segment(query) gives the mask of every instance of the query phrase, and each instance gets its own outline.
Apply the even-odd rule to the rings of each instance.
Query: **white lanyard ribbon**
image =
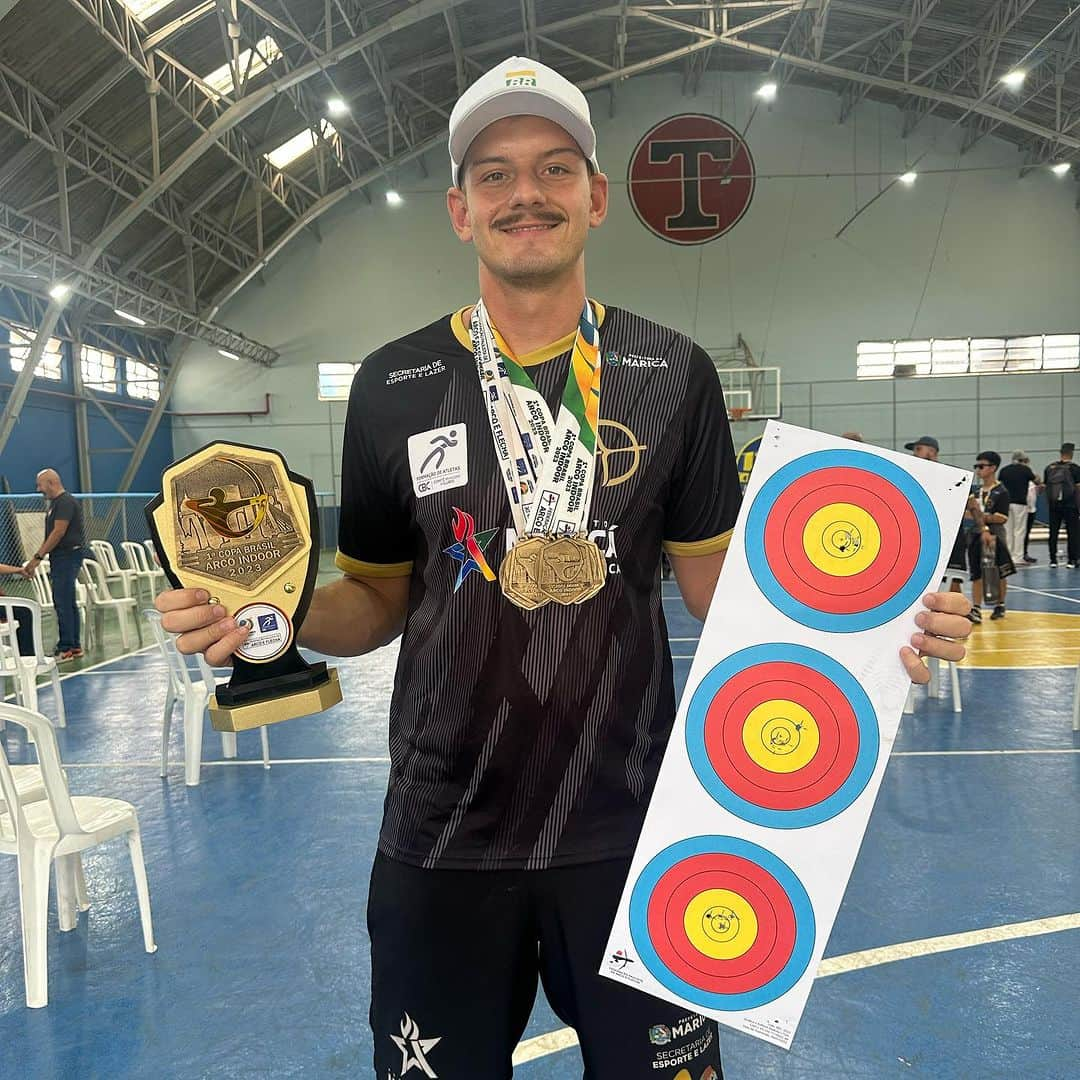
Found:
[[[586,299],[573,347],[570,366],[557,418],[553,421],[547,404],[529,376],[494,330],[482,300],[475,305],[471,320],[472,343],[496,453],[518,535],[573,535],[586,532],[593,488],[599,404],[600,357],[598,324],[591,305]]]

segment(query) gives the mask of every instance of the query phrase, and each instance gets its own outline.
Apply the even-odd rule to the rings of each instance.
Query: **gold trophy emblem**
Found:
[[[249,636],[233,656],[233,677],[210,698],[211,723],[218,731],[241,731],[319,712],[342,700],[336,671],[323,662],[309,663],[299,655],[295,639],[310,602],[317,574],[319,546],[317,509],[311,481],[290,471],[279,452],[240,444],[214,442],[170,466],[163,475],[162,492],[145,508],[150,529],[163,569],[174,587],[203,588],[240,624],[249,627]]]

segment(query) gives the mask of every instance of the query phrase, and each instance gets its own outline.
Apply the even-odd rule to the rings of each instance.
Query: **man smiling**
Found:
[[[595,1079],[720,1075],[717,1025],[597,975],[603,950],[675,715],[672,663],[660,594],[659,556],[666,551],[687,609],[700,620],[707,612],[738,511],[741,491],[722,392],[710,357],[682,333],[586,297],[584,251],[587,234],[605,220],[609,197],[586,99],[556,71],[516,56],[483,75],[459,100],[450,119],[451,186],[446,201],[453,230],[478,256],[480,300],[372,353],[354,380],[345,429],[338,564],[345,576],[315,592],[300,643],[333,655],[365,654],[403,634],[390,716],[390,780],[369,898],[375,1075],[500,1080],[511,1075],[511,1055],[526,1026],[540,979],[554,1010],[578,1033],[587,1076]],[[180,649],[223,662],[246,636],[201,594],[186,590],[159,597],[166,628],[181,633]],[[911,643],[925,653],[958,660],[968,631],[963,597],[934,594]],[[595,467],[601,423],[618,425],[638,451],[633,471],[613,477]],[[919,682],[928,676],[915,651],[907,647],[899,659]],[[425,463],[436,444],[447,451],[436,471]],[[426,373],[402,382],[400,371]]]

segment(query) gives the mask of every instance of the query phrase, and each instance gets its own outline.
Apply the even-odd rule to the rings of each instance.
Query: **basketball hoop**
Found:
[[[749,407],[730,407],[728,410],[729,419],[733,421],[742,421],[751,410]]]

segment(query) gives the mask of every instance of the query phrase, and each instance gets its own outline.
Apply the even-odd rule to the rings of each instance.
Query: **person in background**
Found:
[[[1032,482],[1028,484],[1027,503],[1027,516],[1024,539],[1023,552],[1023,561],[1028,564],[1034,564],[1038,560],[1029,554],[1030,535],[1035,522],[1037,510],[1037,503],[1038,495],[1041,485],[1036,482]]]
[[[981,512],[978,505],[978,500],[973,496],[969,498],[962,523],[953,544],[946,570],[950,578],[949,591],[962,594],[963,575],[968,571],[967,551],[969,534],[976,527],[977,521],[981,525]],[[916,458],[938,462],[940,450],[938,440],[931,436],[925,435],[912,442],[905,444],[905,448],[911,451]],[[976,621],[969,612],[968,618],[972,621]],[[976,487],[973,481],[973,492]]]
[[[1024,550],[1024,540],[1027,529],[1028,501],[1028,487],[1031,482],[1037,483],[1037,479],[1029,464],[1029,459],[1023,450],[1016,450],[1012,455],[1011,463],[1001,469],[997,479],[1008,489],[1010,501],[1006,531],[1007,544],[1010,552],[1016,554]]]
[[[49,572],[58,624],[58,640],[54,653],[58,660],[65,661],[81,658],[84,654],[80,641],[80,622],[76,599],[76,581],[85,555],[82,511],[77,501],[65,490],[59,474],[54,469],[45,469],[37,474],[37,490],[46,498],[45,538],[40,547],[24,568],[28,576],[33,573],[44,558],[49,557]]]
[[[1065,441],[1061,446],[1059,459],[1046,467],[1043,481],[1045,486],[1049,512],[1049,564],[1053,569],[1058,566],[1058,538],[1060,529],[1063,523],[1066,529],[1068,566],[1075,569],[1080,565],[1080,515],[1077,504],[1077,494],[1080,490],[1080,467],[1073,462],[1075,444]]]
[[[981,527],[971,531],[968,550],[969,565],[973,587],[973,606],[970,618],[975,623],[981,622],[981,606],[983,598],[983,569],[984,549],[992,548],[991,559],[997,566],[1000,578],[1000,591],[990,619],[997,620],[1005,617],[1006,578],[1016,572],[1008,549],[1005,527],[1009,517],[1009,490],[996,478],[1001,459],[995,451],[985,451],[979,454],[975,466],[977,476],[981,482],[978,498],[983,514]]]
[[[33,630],[29,620],[16,618],[16,631],[18,647],[20,655],[29,656],[34,655]],[[30,576],[22,566],[16,566],[0,562],[0,576],[15,575],[25,578]],[[0,613],[0,624],[7,621]],[[4,596],[4,591],[0,587],[0,597]]]
[[[841,437],[848,440],[862,443],[866,441],[860,432],[844,432]]]

